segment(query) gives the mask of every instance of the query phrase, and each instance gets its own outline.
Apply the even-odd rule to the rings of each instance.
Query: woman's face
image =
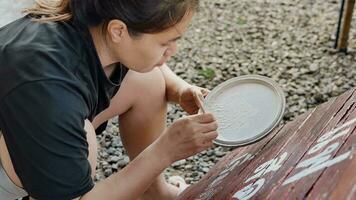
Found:
[[[127,29],[121,33],[121,38],[112,44],[111,47],[115,56],[119,61],[130,69],[139,72],[149,72],[155,67],[163,65],[172,56],[177,52],[177,46],[176,41],[179,40],[186,31],[193,16],[193,13],[189,13],[184,16],[182,20],[174,26],[170,28],[158,33],[148,34],[140,34],[139,36],[133,37],[129,35]]]

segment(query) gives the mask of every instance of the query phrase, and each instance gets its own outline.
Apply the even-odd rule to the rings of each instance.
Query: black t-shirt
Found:
[[[91,176],[91,169],[88,159],[88,146],[84,124],[85,119],[93,120],[96,115],[109,106],[110,100],[118,90],[119,86],[127,71],[126,67],[118,64],[111,76],[107,78],[101,65],[91,37],[87,29],[80,29],[71,22],[56,22],[42,23],[31,21],[29,17],[24,17],[0,28],[0,129],[3,133],[16,172],[29,195],[37,199],[71,199],[87,193],[94,185]],[[106,123],[96,133],[105,129]]]

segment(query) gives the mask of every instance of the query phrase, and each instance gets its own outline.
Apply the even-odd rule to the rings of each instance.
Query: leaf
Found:
[[[198,71],[198,75],[200,75],[206,78],[211,80],[212,79],[215,77],[215,71],[211,68],[206,68]]]
[[[237,20],[237,24],[240,25],[245,25],[247,22],[247,20],[241,17],[238,17]]]

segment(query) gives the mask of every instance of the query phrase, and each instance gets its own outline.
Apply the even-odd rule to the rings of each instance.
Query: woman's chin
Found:
[[[156,63],[155,67],[160,67],[166,62],[161,62],[157,64]]]
[[[162,66],[164,64],[155,64],[157,65],[144,66],[136,67],[138,66],[132,67],[128,67],[130,70],[141,73],[146,73],[152,71],[154,68]]]
[[[139,73],[146,73],[152,71],[156,66],[152,67],[140,68],[132,69],[130,69]]]

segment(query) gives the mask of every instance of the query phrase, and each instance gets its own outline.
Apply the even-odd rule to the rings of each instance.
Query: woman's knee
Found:
[[[162,73],[159,68],[155,68],[149,72],[145,73],[140,73],[130,70],[126,75],[122,83],[118,92],[112,99],[109,107],[97,116],[95,118],[93,122],[94,127],[98,127],[102,123],[110,119],[115,116],[125,114],[129,111],[138,110],[141,112],[148,112],[146,111],[161,109],[165,107],[167,103],[166,100],[166,85],[164,77]]]
[[[138,97],[142,97],[140,98],[136,98],[136,101],[142,102],[149,100],[147,99],[152,99],[156,101],[160,100],[164,100],[165,102],[165,94],[166,86],[164,77],[160,69],[158,68],[154,68],[153,70],[147,73],[140,73],[134,72],[135,74],[134,73],[133,81],[135,85],[135,89],[137,92]]]
[[[120,115],[133,108],[137,107],[141,107],[147,105],[155,106],[166,102],[165,91],[166,89],[165,80],[162,73],[159,68],[155,68],[149,72],[145,73],[140,73],[130,70],[127,74],[118,92],[112,100],[110,107],[115,110],[117,109],[121,111],[115,114]]]
[[[159,68],[154,68],[151,72],[143,74],[137,73],[134,78],[136,95],[133,106],[132,111],[136,110],[142,113],[146,113],[147,115],[151,115],[151,113],[160,113],[159,110],[163,112],[163,110],[166,111],[167,104],[166,95],[166,85],[165,80],[163,74]]]

